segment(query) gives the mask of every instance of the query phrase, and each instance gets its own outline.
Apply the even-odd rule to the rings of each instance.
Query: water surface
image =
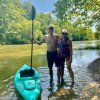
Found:
[[[49,75],[49,71],[47,66],[44,66],[40,67],[37,69],[39,72],[42,84],[42,91],[40,97],[37,99],[42,100],[73,100],[84,100],[85,97],[82,97],[82,91],[84,88],[84,87],[93,82],[94,82],[93,78],[91,76],[91,72],[90,74],[87,68],[89,64],[90,63],[94,60],[100,57],[100,50],[74,50],[73,55],[72,69],[73,69],[75,77],[75,84],[72,88],[71,84],[71,80],[69,76],[68,71],[65,63],[64,80],[65,84],[58,86],[57,83],[57,77],[56,73],[57,71],[55,66],[54,64],[53,71],[54,79],[52,84],[50,84],[49,79],[50,79]],[[0,100],[23,100],[23,99],[20,95],[15,89],[13,83],[13,75],[7,79],[4,80],[0,82]],[[46,56],[44,53],[44,55],[38,58],[37,57],[37,61],[39,58],[39,63],[47,62],[46,61]]]

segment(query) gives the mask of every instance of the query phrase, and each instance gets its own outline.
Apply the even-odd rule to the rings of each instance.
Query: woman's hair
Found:
[[[63,34],[67,34],[65,40],[70,40],[68,31],[66,30],[68,29],[62,29],[61,36]]]
[[[68,33],[67,29],[62,29],[62,33]]]

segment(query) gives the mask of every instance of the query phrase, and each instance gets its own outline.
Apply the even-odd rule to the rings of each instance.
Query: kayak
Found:
[[[25,100],[37,100],[37,99],[41,92],[41,84],[40,77],[38,71],[33,68],[31,68],[25,64],[17,71],[17,72],[14,77],[14,85],[17,90],[22,96]]]

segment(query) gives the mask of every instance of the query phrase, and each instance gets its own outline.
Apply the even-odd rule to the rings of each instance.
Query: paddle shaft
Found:
[[[31,51],[31,67],[32,69],[32,65],[33,61],[32,63],[33,59],[33,29],[34,21],[32,19],[32,38]]]
[[[34,22],[34,15],[35,17],[34,13],[34,9],[32,5],[32,38],[31,51],[31,67],[32,69],[33,59],[33,34]]]

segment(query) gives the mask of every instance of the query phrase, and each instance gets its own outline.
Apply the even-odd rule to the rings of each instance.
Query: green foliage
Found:
[[[43,35],[46,35],[48,32],[48,25],[52,23],[54,23],[54,21],[50,13],[40,13],[36,15],[36,20],[40,22],[40,31],[42,31]]]
[[[26,18],[30,20],[32,19],[32,10],[31,12],[32,8],[31,3],[27,1],[28,2],[24,2],[23,5],[23,9],[24,9],[26,14],[25,15]]]
[[[78,26],[77,29],[77,35],[79,36],[79,40],[94,40],[95,39],[95,35],[92,30],[91,28],[87,27]]]
[[[96,31],[98,32],[95,32],[95,35],[96,39],[100,40],[100,31]]]
[[[54,11],[52,12],[56,14],[57,18],[58,18],[63,21],[69,20],[75,25],[82,25],[91,27],[91,25],[92,27],[95,23],[98,28],[100,25],[97,23],[100,23],[100,1],[98,0],[57,0],[56,4],[55,2],[55,7],[56,7]]]
[[[12,37],[12,42],[13,40],[15,44],[15,39],[16,35],[13,33],[17,32],[16,25],[18,23],[22,21],[23,21],[24,17],[24,13],[25,15],[23,8],[22,9],[22,5],[20,1],[21,0],[15,0],[17,1],[11,0],[5,0],[7,1],[2,0],[0,4],[0,27],[1,25],[0,30],[0,34],[2,40],[4,40],[0,42],[3,42],[8,43],[6,42],[11,43],[12,43],[10,38],[9,40],[7,36],[8,36],[8,33],[11,39]],[[17,44],[17,41],[16,42]]]
[[[97,5],[97,7],[93,7],[93,11],[89,12],[89,10],[91,7],[91,5],[87,6],[87,5],[92,3],[94,1],[90,0],[90,3],[85,0],[82,1],[78,0],[58,0],[56,4],[55,5],[56,8],[54,12],[56,14],[57,18],[53,18],[52,14],[48,13],[37,13],[34,22],[34,34],[37,39],[40,40],[43,36],[44,35],[48,34],[48,26],[49,24],[53,24],[55,33],[60,35],[61,31],[63,28],[67,29],[70,36],[71,39],[72,37],[72,40],[89,40],[100,39],[100,34],[99,36],[100,30],[100,29],[98,21],[96,21],[97,17],[98,17],[96,13],[94,18],[92,15],[90,20],[90,15],[93,14],[94,11],[98,10],[98,7],[99,4],[97,0],[95,3],[93,3]],[[26,2],[22,3],[21,2],[20,0],[0,0],[0,44],[24,44],[31,43],[32,22],[32,7],[30,2]],[[89,25],[93,24],[93,21],[97,22],[96,23],[96,28],[97,32],[93,33],[90,27],[86,27]],[[87,13],[87,12],[90,14],[89,16]],[[90,24],[88,24],[84,23],[86,22]]]

